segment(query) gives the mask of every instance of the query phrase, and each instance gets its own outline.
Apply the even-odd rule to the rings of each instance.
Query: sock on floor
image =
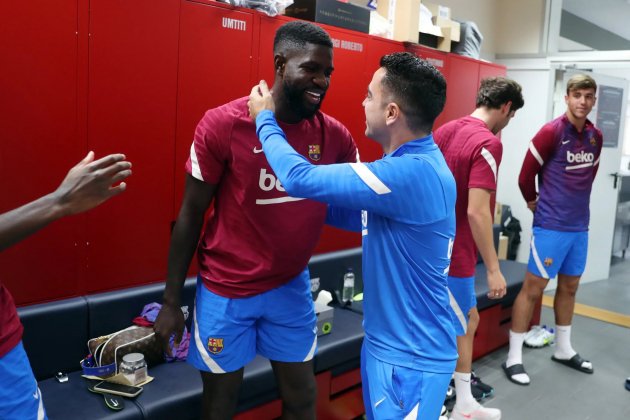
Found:
[[[562,326],[560,325],[556,325],[556,347],[554,355],[556,358],[563,359],[569,359],[573,357],[577,352],[572,348],[570,339],[571,333],[571,325]]]
[[[471,372],[463,373],[455,371],[453,375],[456,393],[456,404],[460,410],[467,411],[472,409],[478,405],[472,394],[471,387]]]

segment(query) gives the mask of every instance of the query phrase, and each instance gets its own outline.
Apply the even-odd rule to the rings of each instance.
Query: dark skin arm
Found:
[[[94,161],[94,152],[89,152],[86,157],[71,169],[57,189],[53,192],[25,205],[4,214],[0,215],[0,251],[5,249],[31,235],[57,219],[86,211],[123,192],[126,188],[126,184],[122,181],[131,175],[131,163],[124,160],[125,156],[121,154],[113,154]]]
[[[197,247],[203,224],[205,213],[211,202],[216,189],[216,185],[210,185],[187,174],[183,200],[177,220],[172,233],[169,250],[167,279],[163,299],[163,304],[154,324],[154,330],[161,341],[164,349],[170,354],[169,340],[171,335],[175,333],[175,342],[177,345],[181,341],[184,327],[184,318],[181,308],[181,291],[189,266]]]

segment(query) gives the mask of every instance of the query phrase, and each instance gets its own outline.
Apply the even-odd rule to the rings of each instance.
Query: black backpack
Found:
[[[501,233],[508,238],[508,242],[507,259],[511,260],[515,260],[516,258],[518,247],[521,241],[520,235],[521,229],[520,221],[511,214],[510,206],[503,206],[501,221]]]

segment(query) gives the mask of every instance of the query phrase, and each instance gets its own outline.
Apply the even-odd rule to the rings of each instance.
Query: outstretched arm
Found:
[[[111,154],[94,162],[94,153],[90,151],[85,158],[70,170],[63,181],[55,191],[21,207],[0,215],[0,251],[18,242],[52,222],[62,217],[83,212],[97,206],[110,198],[123,192],[126,188],[125,182],[121,182],[131,174],[131,163],[126,161],[124,154]]]

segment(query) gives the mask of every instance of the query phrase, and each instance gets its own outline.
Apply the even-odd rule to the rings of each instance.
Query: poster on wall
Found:
[[[615,148],[618,146],[620,130],[620,125],[622,108],[623,92],[623,88],[601,85],[598,90],[597,109],[597,115],[596,126],[602,131],[603,137],[603,147],[610,147]]]

